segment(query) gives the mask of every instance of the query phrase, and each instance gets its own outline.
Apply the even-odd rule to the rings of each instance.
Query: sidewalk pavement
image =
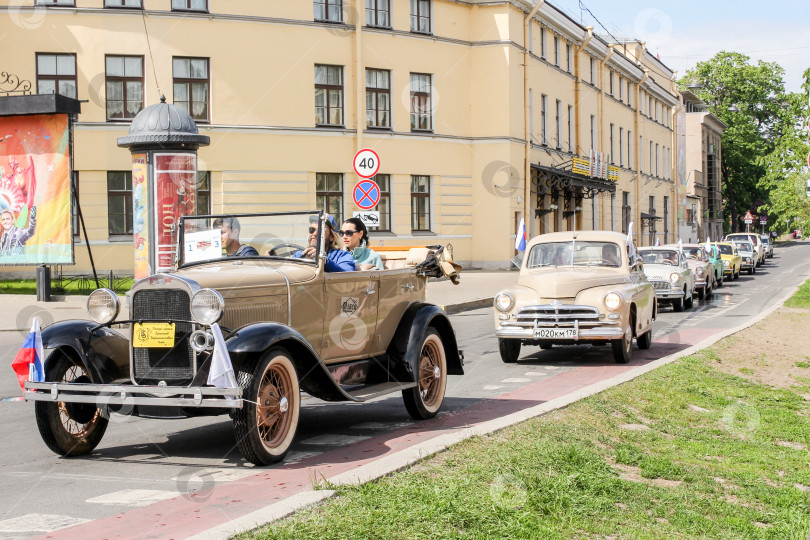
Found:
[[[453,314],[491,306],[494,296],[501,290],[514,285],[518,275],[517,271],[470,271],[462,273],[459,285],[455,285],[448,279],[430,280],[427,285],[426,300],[441,307],[449,314]],[[52,302],[38,302],[35,295],[17,295],[5,294],[0,297],[0,332],[28,332],[33,316],[39,317],[41,326],[45,327],[56,322],[72,319],[87,319],[86,304],[87,296],[80,295],[54,296]]]

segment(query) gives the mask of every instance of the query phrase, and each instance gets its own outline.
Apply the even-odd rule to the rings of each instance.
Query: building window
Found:
[[[559,36],[554,35],[554,65],[560,68],[560,40]]]
[[[430,0],[410,0],[410,30],[413,32],[424,33],[428,34],[431,33],[431,23],[430,14],[431,4]]]
[[[596,125],[595,115],[590,115],[590,134],[591,152],[595,152],[596,148],[595,147]]]
[[[655,176],[659,178],[659,144],[655,144]]]
[[[422,175],[411,175],[411,227],[413,231],[430,231],[430,177]]]
[[[108,212],[108,230],[110,237],[118,236],[133,235],[132,175],[131,171],[108,171],[107,176]]]
[[[644,150],[643,136],[639,136],[639,156],[640,162],[639,171],[643,173],[644,167],[644,154],[645,148]]]
[[[622,233],[627,235],[628,231],[630,222],[632,218],[631,216],[630,193],[626,191],[622,191]],[[633,241],[632,237],[630,241]]]
[[[562,105],[560,100],[556,100],[555,115],[556,119],[555,124],[555,146],[558,150],[562,148],[561,139],[561,135]]]
[[[633,167],[632,158],[632,154],[631,150],[633,141],[632,131],[628,130],[627,135],[627,167],[632,169]]]
[[[567,42],[566,45],[566,71],[572,74],[573,68],[573,57],[572,48],[571,44]]]
[[[649,245],[655,245],[656,227],[656,219],[649,219]],[[655,205],[655,196],[649,196],[649,216],[656,216]]]
[[[197,11],[206,12],[208,11],[207,0],[172,0],[171,5],[171,9],[174,11]]]
[[[388,28],[391,28],[390,17],[390,0],[366,0],[366,23],[368,26]]]
[[[209,98],[209,58],[173,57],[173,82],[174,104],[186,110],[195,121],[207,122],[209,118],[208,110]]]
[[[316,173],[316,205],[318,209],[322,209],[333,216],[337,224],[342,224],[344,220],[343,217],[343,175],[339,173]]]
[[[623,140],[624,132],[623,134],[624,129],[620,127],[619,130],[619,143],[618,147],[619,151],[618,150],[619,160],[619,165],[620,167],[624,165],[623,156]]]
[[[547,113],[548,97],[545,95],[541,95],[541,145],[547,145]]]
[[[596,78],[596,62],[594,58],[593,57],[589,57],[590,65],[590,83],[595,86]]]
[[[53,6],[75,6],[75,0],[36,0],[36,5]]]
[[[384,128],[390,128],[390,71],[386,70],[372,69],[366,68],[366,105],[367,127]]]
[[[611,191],[610,196],[610,230],[613,231],[615,230],[615,211],[616,193]]]
[[[568,106],[568,151],[573,153],[576,147],[574,131],[573,132],[574,116],[574,111],[573,106]]]
[[[315,65],[315,122],[317,126],[343,126],[343,115],[343,66]]]
[[[388,232],[392,231],[391,224],[391,202],[390,175],[386,174],[377,174],[373,179],[379,187],[380,191],[380,198],[378,204],[374,209],[380,213],[380,222],[376,229],[377,231]]]
[[[615,75],[614,71],[610,70],[609,71],[609,92],[612,97],[614,94],[614,83]]]
[[[663,243],[667,244],[669,240],[669,197],[664,195],[663,202],[663,220],[664,236]]]
[[[627,96],[627,104],[632,107],[632,86],[630,80],[628,80],[627,83],[627,92],[626,90]]]
[[[106,107],[108,120],[131,120],[143,109],[144,97],[143,56],[109,56],[105,56],[106,79]]]
[[[111,7],[134,8],[142,8],[142,0],[105,0],[105,7]]]
[[[342,0],[314,0],[314,19],[320,21],[339,22],[343,22],[343,11]]]
[[[410,73],[410,122],[412,131],[430,131],[433,129],[432,120],[432,96],[431,74]]]
[[[614,143],[615,125],[611,123],[610,125],[609,138],[609,146],[610,152],[609,161],[611,164],[615,164],[615,155],[614,151],[615,151]]]
[[[36,53],[37,73],[37,93],[42,94],[51,94],[56,93],[76,99],[77,95],[76,66],[76,54],[58,54]]]
[[[546,36],[547,32],[545,27],[541,26],[540,35],[541,57],[544,61],[547,57]]]
[[[210,171],[197,171],[197,215],[211,215],[211,175]]]

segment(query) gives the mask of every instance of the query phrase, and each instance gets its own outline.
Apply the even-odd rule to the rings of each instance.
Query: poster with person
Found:
[[[68,117],[64,114],[0,117],[0,226],[0,265],[74,264],[72,238]]]

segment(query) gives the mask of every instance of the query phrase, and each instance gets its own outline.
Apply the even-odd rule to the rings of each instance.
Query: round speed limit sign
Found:
[[[353,161],[353,167],[356,174],[363,178],[370,178],[374,176],[378,173],[380,166],[380,159],[376,152],[367,148],[359,151],[355,154]]]

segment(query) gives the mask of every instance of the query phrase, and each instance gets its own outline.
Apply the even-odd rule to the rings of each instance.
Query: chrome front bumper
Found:
[[[672,290],[660,290],[656,289],[655,291],[657,300],[666,300],[682,298],[686,295],[682,289]]]
[[[506,327],[502,326],[496,329],[496,338],[551,341],[563,343],[575,343],[579,341],[592,341],[613,340],[622,338],[624,333],[618,326],[614,327],[602,326],[598,327],[577,329],[577,338],[571,338],[567,339],[561,338],[547,338],[535,337],[535,333],[534,328],[512,327]]]
[[[101,409],[111,406],[149,405],[154,406],[172,406],[196,408],[227,408],[238,409],[242,408],[242,388],[186,387],[122,385],[102,384],[88,384],[37,382],[26,381],[24,395],[26,401],[41,401],[94,404]]]

